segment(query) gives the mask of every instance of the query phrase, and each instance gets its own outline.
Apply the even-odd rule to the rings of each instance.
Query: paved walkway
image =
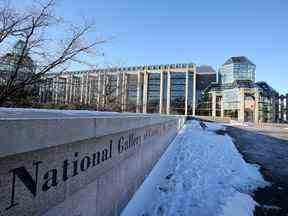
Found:
[[[288,139],[288,130],[284,128],[283,129],[275,128],[269,128],[259,129],[251,127],[227,127],[226,130],[229,135],[234,139],[234,143],[238,149],[243,155],[246,161],[259,164],[261,167],[261,171],[267,180],[273,183],[273,185],[255,193],[255,200],[265,206],[275,206],[272,208],[258,209],[258,215],[288,215]],[[282,209],[277,209],[278,206]]]
[[[281,184],[288,185],[288,130],[284,129],[276,131],[264,129],[266,130],[253,129],[253,128],[227,127],[227,131],[230,136],[234,138],[234,142],[239,150],[249,162],[256,163],[262,166],[266,170],[265,173],[268,178],[274,182]],[[273,135],[271,135],[271,131],[273,131]],[[287,136],[287,139],[282,137]]]

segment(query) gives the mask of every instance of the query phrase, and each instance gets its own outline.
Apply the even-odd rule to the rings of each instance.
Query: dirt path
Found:
[[[226,132],[234,139],[234,143],[247,162],[259,164],[261,167],[261,171],[267,181],[273,182],[271,186],[259,190],[255,192],[254,198],[261,206],[257,207],[255,215],[263,216],[267,215],[276,216],[288,215],[288,138],[288,131],[284,129],[282,130],[262,130],[251,128],[227,127]],[[273,131],[273,135],[269,131]]]

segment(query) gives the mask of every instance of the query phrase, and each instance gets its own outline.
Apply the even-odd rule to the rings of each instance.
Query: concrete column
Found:
[[[142,74],[139,70],[137,73],[137,96],[136,107],[136,111],[137,113],[141,113],[142,111],[142,99],[141,97],[142,93],[141,95],[142,91]]]
[[[56,97],[56,103],[59,103],[60,101],[60,79],[61,78],[57,77],[57,81],[56,88],[57,86]]]
[[[143,88],[143,113],[147,113],[148,93],[148,74],[146,70],[144,73]]]
[[[122,111],[126,111],[127,107],[127,92],[128,94],[127,89],[127,75],[124,71],[123,73],[122,80],[122,93],[123,91],[122,100]]]
[[[284,95],[281,95],[280,98],[280,105],[281,109],[280,107],[281,110],[280,115],[281,117],[280,118],[282,122],[284,119]]]
[[[101,73],[98,73],[98,81],[97,85],[98,83],[97,88],[97,105],[99,106],[101,102],[101,89],[102,87],[101,82],[102,78],[101,77]]]
[[[276,99],[275,95],[273,95],[271,100],[272,102],[272,116],[273,114],[272,118],[274,124],[275,123],[277,122],[277,102],[276,104],[277,97]]]
[[[66,78],[66,84],[65,99],[65,104],[69,104],[69,94],[70,82],[70,78],[68,75]]]
[[[66,81],[65,86],[66,84],[65,91],[65,104],[69,104],[69,77],[70,76],[66,77]]]
[[[215,118],[216,116],[216,101],[217,103],[216,98],[216,92],[212,92],[212,117]]]
[[[41,103],[47,103],[48,99],[47,96],[47,92],[50,90],[47,88],[47,84],[48,80],[46,78],[45,81],[44,80],[41,86],[42,86],[41,99]]]
[[[46,103],[48,102],[48,98],[47,95],[50,90],[47,85],[48,81],[48,79],[45,79],[45,82],[44,80],[42,84],[41,87],[42,85],[41,89],[42,87],[41,96],[41,103]]]
[[[56,79],[52,82],[55,83],[55,93],[54,97],[55,95],[54,99],[54,103],[57,104],[58,102],[58,98],[59,84],[59,78],[57,77],[54,78]]]
[[[106,96],[106,92],[107,78],[107,73],[105,72],[103,73],[102,88],[102,94],[103,96],[102,101],[102,105],[105,106],[106,104],[105,105],[106,102],[106,98],[107,100]]]
[[[278,124],[279,120],[279,95],[277,92],[275,95],[275,122],[277,122]]]
[[[39,89],[39,102],[42,103],[46,103],[47,101],[46,97],[45,96],[47,91],[48,91],[46,86],[47,84],[47,80],[46,77],[44,81],[43,79],[43,82],[40,84]]]
[[[286,121],[288,121],[288,94],[286,94]]]
[[[193,68],[194,68],[193,72],[194,70],[193,83],[193,100],[192,111],[192,115],[195,116],[196,114],[196,95],[197,91],[196,93],[197,89],[196,87],[197,81],[196,83],[197,79],[197,68],[195,64]]]
[[[116,88],[116,97],[118,98],[120,95],[120,86],[121,82],[120,73],[117,73]]]
[[[70,82],[69,97],[69,103],[73,103],[73,97],[74,99],[73,92],[74,86],[73,79],[74,81],[73,77],[74,78],[72,74],[70,78]]]
[[[54,102],[55,93],[55,89],[54,78],[52,78],[52,87],[51,91],[52,95],[51,102]]]
[[[48,103],[46,102],[50,103],[52,98],[51,99],[52,94],[50,97],[50,93],[53,94],[53,88],[52,90],[53,80],[51,84],[51,78],[48,79],[50,80],[45,81],[45,91],[50,92],[46,94],[45,95],[45,102]]]
[[[279,106],[278,110],[279,108],[279,122],[283,121],[282,120],[282,97],[281,99],[282,95],[279,95],[279,100],[278,104],[279,102],[278,108]]]
[[[221,102],[221,118],[224,118],[224,104],[223,97],[222,95]]]
[[[116,96],[116,100],[118,104],[121,104],[121,72],[117,72],[116,77],[117,75],[116,84],[116,93],[115,91]]]
[[[78,87],[78,78],[76,75],[75,80],[77,82],[75,82],[73,86],[74,86],[73,89],[73,101],[77,103],[79,102],[77,100],[79,99],[76,97],[77,93],[76,91]]]
[[[84,99],[84,103],[87,104],[88,104],[88,96],[89,82],[89,73],[86,73],[84,76],[84,96],[83,94]]]
[[[260,95],[258,91],[256,89],[255,96],[255,106],[254,110],[255,108],[254,113],[254,122],[258,124],[259,122],[260,124],[260,112],[259,108],[260,109],[259,107]]]
[[[81,90],[80,95],[80,103],[84,103],[84,91],[85,77],[83,73],[81,76],[81,81],[80,92]]]
[[[97,93],[97,89],[96,89],[98,84],[98,80],[99,79],[95,78],[95,76],[89,76],[91,77],[90,82],[90,89],[91,87],[90,96],[90,103],[92,104],[96,102],[97,100],[96,98],[95,100],[95,96]]]
[[[273,96],[269,97],[269,102],[268,111],[267,116],[268,114],[268,122],[271,123],[273,122],[273,105],[272,101],[273,103],[272,97]]]
[[[240,104],[238,116],[238,121],[243,122],[244,124],[245,118],[245,93],[243,88],[241,88],[239,94],[239,100]]]
[[[188,115],[188,107],[189,91],[189,72],[187,69],[186,73],[185,84],[185,115]]]
[[[38,102],[43,103],[43,91],[44,93],[43,88],[44,83],[43,83],[41,84],[40,84],[38,92],[39,100]]]
[[[163,114],[164,110],[163,109],[163,104],[164,92],[163,87],[164,89],[164,71],[161,71],[160,74],[160,92],[159,96],[160,94],[159,100],[160,98],[159,105],[159,113],[162,114]]]
[[[170,102],[171,98],[171,73],[169,70],[167,73],[167,99],[166,112],[169,116],[170,112],[170,106],[171,100]]]
[[[54,104],[55,100],[55,96],[56,88],[55,83],[55,79],[53,76],[52,81],[52,101]]]
[[[88,79],[87,77],[88,81],[88,104],[91,104],[92,92],[93,92],[92,87],[92,80],[93,78],[89,76],[89,73],[88,75]]]
[[[279,122],[283,121],[282,120],[282,95],[279,95],[279,100],[278,98],[279,102],[279,109],[278,107],[279,111]]]

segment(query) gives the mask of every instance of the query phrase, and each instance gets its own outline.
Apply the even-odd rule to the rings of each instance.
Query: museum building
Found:
[[[121,105],[121,111],[145,113],[175,114],[186,115],[195,115],[197,103],[202,98],[202,93],[211,83],[216,81],[217,73],[211,66],[197,66],[192,63],[188,64],[180,64],[158,65],[117,68],[102,69],[94,70],[66,72],[59,74],[48,74],[45,78],[46,82],[40,89],[41,102],[45,103],[66,104],[75,103],[93,105],[101,107],[101,104],[107,103],[111,98],[117,98],[112,103]]]
[[[206,65],[198,66],[192,63],[182,64],[155,65],[91,70],[81,71],[67,71],[60,74],[52,73],[46,75],[44,84],[40,88],[40,99],[41,103],[65,104],[86,104],[100,111],[109,110],[127,112],[150,113],[155,113],[177,115],[210,116],[214,118],[219,117],[223,118],[227,117],[242,122],[288,122],[288,95],[280,95],[269,85],[264,81],[256,82],[256,65],[243,55],[229,58],[220,68],[217,76],[217,72],[210,66]]]
[[[276,91],[264,81],[259,82],[255,82],[255,74],[256,66],[247,58],[243,56],[231,57],[220,67],[218,79],[218,83],[212,83],[208,88],[209,95],[208,99],[211,105],[212,117],[228,117],[243,122],[253,122],[257,123],[262,122],[282,122],[287,121],[287,97],[283,96],[279,96],[278,92]],[[286,103],[283,102],[285,98]]]

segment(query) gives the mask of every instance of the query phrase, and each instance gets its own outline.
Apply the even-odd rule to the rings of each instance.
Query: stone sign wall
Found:
[[[174,117],[170,119],[167,117],[159,121],[139,128],[135,125],[135,129],[121,130],[117,133],[85,139],[80,141],[48,147],[41,149],[9,155],[0,158],[0,216],[23,216],[40,215],[51,216],[60,215],[62,216],[119,215],[121,211],[168,146],[175,136],[179,128],[183,123],[183,119]],[[65,134],[65,127],[63,131]]]

